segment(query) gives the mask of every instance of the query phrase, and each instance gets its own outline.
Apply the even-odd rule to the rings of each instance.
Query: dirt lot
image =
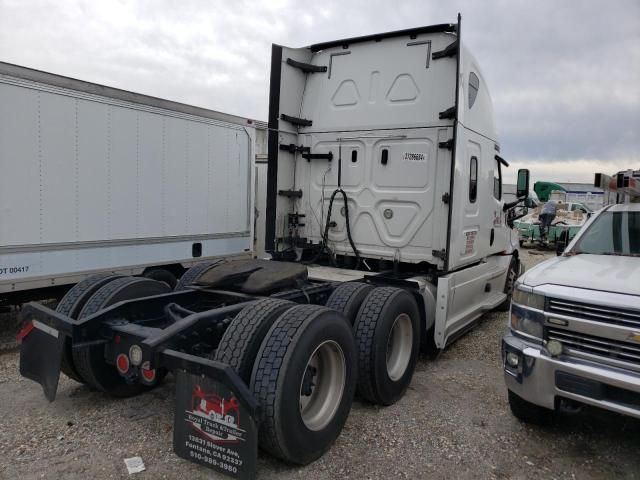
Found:
[[[345,428],[333,448],[320,460],[304,468],[288,466],[261,454],[259,461],[259,477],[264,479],[381,478],[544,478],[594,479],[623,478],[640,478],[640,422],[604,412],[588,411],[561,419],[554,427],[542,428],[525,426],[510,415],[500,364],[499,341],[505,329],[506,313],[491,313],[471,332],[434,360],[422,357],[406,397],[394,406],[382,409],[356,402]],[[17,375],[19,354],[14,350],[0,355],[0,479],[68,478],[128,478],[123,458],[140,455],[148,470],[131,478],[218,478],[211,471],[178,458],[172,452],[172,428],[174,383],[171,377],[161,387],[146,395],[125,400],[108,398],[66,378],[61,379],[57,402],[50,404],[44,399],[40,386]],[[525,260],[529,267],[545,258],[524,253]]]

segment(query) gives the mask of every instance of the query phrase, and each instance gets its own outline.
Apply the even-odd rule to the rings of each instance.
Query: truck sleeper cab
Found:
[[[155,387],[170,370],[177,376],[173,447],[178,455],[236,477],[253,478],[258,446],[286,462],[305,465],[321,456],[337,438],[347,418],[355,392],[365,401],[386,406],[400,400],[412,380],[421,341],[428,337],[441,349],[472,325],[485,310],[506,304],[518,271],[517,240],[509,226],[517,201],[505,205],[501,197],[501,168],[507,163],[498,156],[488,94],[477,65],[460,42],[460,22],[446,24],[333,42],[298,50],[273,45],[271,85],[266,243],[274,259],[203,263],[187,271],[173,292],[163,282],[115,275],[96,276],[76,285],[53,311],[35,303],[24,308],[20,373],[40,383],[49,401],[55,399],[60,372],[116,397],[135,395]],[[519,172],[520,198],[528,191],[528,171]]]

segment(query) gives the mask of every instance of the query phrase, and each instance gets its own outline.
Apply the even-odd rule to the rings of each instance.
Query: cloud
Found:
[[[322,41],[435,23],[454,22],[458,11],[463,13],[463,38],[481,64],[495,104],[494,109],[503,155],[514,163],[542,166],[559,163],[585,166],[585,160],[619,168],[640,167],[640,4],[637,0],[562,2],[551,0],[533,2],[521,0],[426,2],[418,0],[398,2],[375,0],[304,2],[282,0],[265,2],[172,0],[106,1],[0,0],[0,60],[257,119],[267,118],[271,42],[299,47]],[[544,167],[549,174],[565,175],[560,170]]]

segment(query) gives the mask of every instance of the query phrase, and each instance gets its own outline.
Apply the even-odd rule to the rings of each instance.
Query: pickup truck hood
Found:
[[[535,287],[546,284],[550,284],[633,295],[640,295],[640,257],[600,255],[579,254],[571,256],[560,256],[541,263],[524,274],[520,281],[528,286]]]

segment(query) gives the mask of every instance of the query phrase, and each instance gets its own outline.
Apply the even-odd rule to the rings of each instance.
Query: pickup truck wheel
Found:
[[[263,406],[265,415],[259,431],[259,443],[262,449],[289,463],[304,465],[316,460],[327,450],[339,435],[345,423],[353,401],[357,373],[356,366],[356,353],[352,329],[341,313],[318,305],[296,305],[281,315],[272,326],[261,346],[254,365],[250,386],[255,397]]]
[[[73,286],[63,297],[58,304],[55,311],[76,320],[80,312],[90,297],[100,288],[104,285],[123,276],[111,273],[100,273],[87,278]],[[61,371],[68,377],[80,383],[84,383],[73,362],[71,338],[66,337],[61,362]]]
[[[333,291],[326,302],[326,306],[342,313],[353,326],[357,313],[365,298],[374,287],[368,284],[359,282],[348,282],[340,285]]]
[[[507,277],[505,283],[504,292],[507,296],[506,298],[495,310],[503,312],[509,311],[514,287],[516,281],[518,277],[519,267],[519,262],[517,258],[513,256],[510,262],[509,269],[507,273]]]
[[[374,288],[366,297],[359,311],[354,325],[359,365],[357,393],[364,399],[370,402],[383,405],[391,405],[401,398],[410,384],[417,360],[420,340],[420,316],[417,302],[409,292],[398,288],[388,287]]]
[[[217,261],[201,263],[193,266],[186,271],[180,278],[175,286],[174,291],[180,291],[185,290],[193,283],[206,271],[210,268],[218,265],[224,263],[224,260],[217,260]]]
[[[508,399],[510,408],[513,415],[520,420],[526,423],[538,425],[547,425],[551,423],[554,415],[554,411],[534,404],[523,399],[509,389],[508,391]]]
[[[213,359],[231,366],[247,385],[250,383],[251,375],[256,356],[267,333],[277,318],[296,304],[292,302],[278,299],[263,299],[241,310],[228,326],[221,339]]]
[[[140,383],[128,384],[124,378],[119,374],[115,365],[106,362],[105,344],[100,344],[73,349],[73,360],[78,372],[87,384],[94,389],[105,392],[114,396],[125,397],[136,395],[153,387],[159,383],[167,372],[157,372],[155,383],[151,385],[144,385]],[[85,318],[105,308],[121,301],[166,293],[170,291],[169,287],[163,282],[137,277],[125,277],[110,282],[98,289],[85,304],[79,315],[79,319]]]

